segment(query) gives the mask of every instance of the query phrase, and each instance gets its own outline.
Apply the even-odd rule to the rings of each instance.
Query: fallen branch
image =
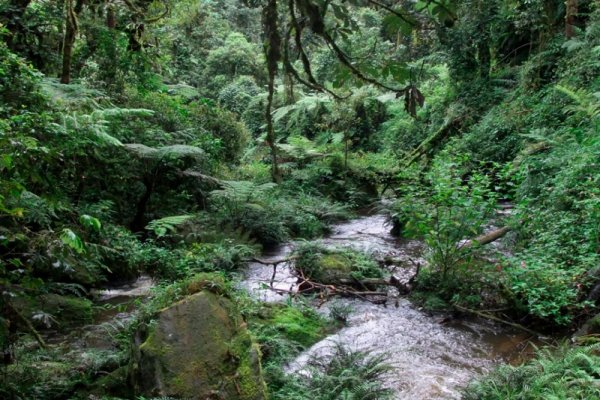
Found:
[[[485,245],[493,242],[501,238],[507,234],[511,229],[509,226],[507,226],[500,228],[482,235],[474,239],[466,241],[462,248],[468,248],[472,247],[476,245]]]
[[[455,118],[449,120],[435,133],[426,139],[403,160],[404,165],[407,167],[411,165],[423,156],[427,154],[431,149],[438,145],[441,141],[445,139],[460,128],[462,122],[459,118]]]
[[[46,349],[47,345],[39,333],[35,328],[29,319],[27,318],[8,301],[5,301],[5,304],[16,317],[21,320],[27,329],[35,339],[39,345],[42,349]]]
[[[453,306],[459,311],[469,313],[477,316],[483,318],[487,319],[507,325],[520,330],[528,333],[537,337],[543,336],[537,332],[530,329],[522,325],[509,321],[500,318],[490,314],[480,311],[470,309],[457,305]]]
[[[272,265],[276,266],[282,263],[286,263],[294,260],[298,258],[295,256],[291,256],[282,259],[268,260],[264,260],[257,258],[253,257],[247,261],[253,262],[267,266]]]

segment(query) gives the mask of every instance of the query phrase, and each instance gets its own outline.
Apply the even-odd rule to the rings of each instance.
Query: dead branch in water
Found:
[[[299,295],[314,292],[320,292],[320,295],[324,298],[335,296],[350,296],[357,297],[375,304],[386,303],[388,295],[387,291],[382,291],[372,290],[369,288],[380,286],[391,286],[397,288],[400,293],[404,295],[408,294],[412,289],[412,285],[420,270],[420,264],[417,262],[417,270],[414,276],[405,283],[393,275],[389,279],[377,278],[370,278],[358,279],[353,277],[339,280],[339,284],[328,284],[316,282],[306,277],[302,270],[296,271],[297,277],[297,290],[276,288],[274,285],[278,266],[298,259],[295,255],[294,256],[271,260],[265,260],[257,258],[251,258],[249,261],[264,265],[273,267],[273,271],[269,283],[269,289],[277,293],[282,294]],[[368,298],[373,296],[378,297],[385,297],[385,300],[375,300]],[[356,286],[362,287],[362,290],[356,290]]]
[[[458,305],[454,305],[454,309],[455,308],[459,311],[469,313],[485,319],[487,319],[504,324],[538,337],[542,336],[542,335],[520,324],[502,319],[491,314],[485,312],[469,309]]]
[[[264,260],[257,258],[254,257],[248,260],[249,261],[268,266],[269,265],[278,265],[282,263],[286,263],[294,260],[298,258],[295,256],[291,256],[282,259],[268,260]]]

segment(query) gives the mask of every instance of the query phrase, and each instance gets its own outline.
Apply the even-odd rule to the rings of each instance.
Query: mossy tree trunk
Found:
[[[71,69],[73,48],[78,30],[78,16],[82,11],[84,4],[84,0],[77,0],[76,4],[72,5],[74,0],[67,0],[66,5],[66,15],[65,19],[66,23],[65,33],[63,45],[62,60],[62,69],[60,82],[63,84],[69,84],[71,81]]]
[[[270,148],[272,163],[272,178],[274,182],[279,183],[282,179],[278,163],[277,148],[274,128],[273,123],[272,109],[274,97],[274,83],[278,68],[278,64],[281,59],[281,38],[278,29],[277,21],[278,17],[276,0],[269,0],[263,11],[263,21],[266,38],[264,47],[267,63],[269,79],[268,84],[268,91],[267,106],[265,111],[265,115],[267,123],[267,142]]]

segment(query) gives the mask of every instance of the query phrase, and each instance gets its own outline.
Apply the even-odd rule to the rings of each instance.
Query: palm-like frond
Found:
[[[176,228],[189,220],[194,217],[191,215],[180,215],[178,216],[171,216],[165,217],[151,221],[145,228],[152,231],[159,237],[163,237],[169,232],[175,232]]]
[[[182,145],[173,145],[156,148],[137,143],[130,143],[124,145],[126,149],[130,151],[140,158],[148,160],[174,160],[186,158],[200,158],[205,155],[204,150],[196,146]]]

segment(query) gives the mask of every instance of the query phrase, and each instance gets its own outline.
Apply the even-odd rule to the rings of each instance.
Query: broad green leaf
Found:
[[[78,253],[81,254],[85,252],[85,245],[81,238],[74,232],[68,228],[64,228],[60,237],[60,238],[64,244],[68,246],[74,250]]]
[[[96,231],[100,231],[101,229],[101,224],[100,220],[96,218],[86,214],[80,216],[80,222],[84,227],[95,230]]]

